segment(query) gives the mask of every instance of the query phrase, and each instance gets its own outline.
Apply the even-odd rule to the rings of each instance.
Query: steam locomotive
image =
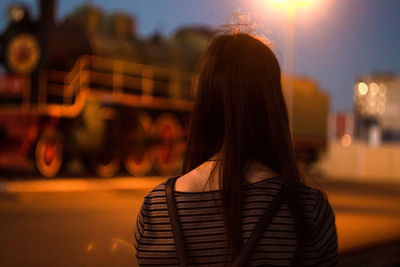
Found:
[[[150,173],[167,174],[177,172],[185,146],[186,125],[189,119],[193,84],[193,68],[212,31],[205,28],[185,28],[177,31],[173,37],[167,40],[157,34],[148,39],[139,39],[135,34],[135,20],[130,16],[119,12],[105,16],[100,9],[90,5],[82,6],[70,14],[61,22],[56,22],[54,16],[55,0],[40,0],[40,16],[33,20],[27,7],[18,5],[11,6],[8,11],[9,25],[1,36],[1,62],[8,72],[0,77],[0,116],[1,142],[0,154],[5,159],[12,159],[11,155],[17,155],[14,159],[0,163],[4,167],[29,165],[31,161],[42,175],[49,177],[57,175],[65,162],[78,158],[88,164],[99,176],[113,176],[123,165],[130,174],[138,176]]]
[[[98,175],[104,177],[114,176],[123,166],[132,176],[142,176],[150,173],[164,175],[177,173],[181,165],[196,78],[194,70],[196,63],[212,34],[212,30],[200,27],[183,27],[167,39],[156,33],[147,39],[137,37],[135,18],[123,13],[104,14],[101,9],[91,5],[83,5],[59,22],[55,20],[55,0],[39,0],[40,13],[37,19],[32,18],[28,7],[21,5],[11,5],[8,11],[9,24],[0,37],[1,47],[0,61],[7,71],[0,76],[0,168],[28,168],[33,166],[45,177],[55,177],[63,167],[76,160],[84,162]],[[307,162],[314,162],[326,146],[326,125],[328,98],[311,79],[294,79],[295,99],[303,99],[294,106],[294,119],[301,123],[293,124],[298,154]],[[319,104],[323,111],[308,108],[309,101]],[[313,121],[314,128],[310,131],[304,117]]]

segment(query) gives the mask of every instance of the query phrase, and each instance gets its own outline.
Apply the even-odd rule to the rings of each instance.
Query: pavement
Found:
[[[321,183],[326,192],[335,212],[340,256],[340,266],[400,266],[400,184],[396,183],[378,182],[365,182],[353,181],[349,179],[338,180],[334,179],[323,179]]]
[[[84,177],[79,178],[37,179],[26,177],[22,180],[0,179],[0,266],[136,266],[133,244],[133,231],[138,210],[146,193],[167,178],[155,177],[122,177],[103,179]],[[335,212],[341,262],[342,266],[380,266],[384,263],[389,266],[396,266],[400,261],[400,186],[395,184],[365,183],[327,179],[319,179],[319,186],[326,192]]]
[[[158,184],[163,182],[167,178],[156,177],[120,177],[108,179],[92,178],[83,177],[79,178],[44,179],[32,180],[18,180],[10,181],[4,178],[0,182],[0,192],[16,194],[21,193],[48,192],[76,192],[93,191],[116,190],[125,190],[148,189],[152,188]]]

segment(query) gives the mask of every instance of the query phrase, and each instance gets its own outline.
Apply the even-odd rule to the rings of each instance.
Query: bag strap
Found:
[[[284,198],[284,191],[282,187],[276,196],[273,199],[269,207],[265,212],[263,216],[257,224],[246,244],[243,248],[240,253],[235,259],[232,266],[237,267],[244,265],[261,238],[267,226],[279,208]],[[187,261],[182,231],[180,225],[179,218],[177,213],[176,204],[174,196],[174,187],[177,177],[169,178],[166,184],[166,192],[168,211],[171,222],[178,256],[179,262],[179,266],[184,267],[188,266]]]
[[[179,263],[179,266],[184,267],[188,266],[187,261],[185,248],[183,236],[176,207],[176,204],[174,196],[174,188],[177,177],[173,177],[168,180],[166,184],[166,192],[168,211],[170,219],[172,225],[172,229],[174,236]]]
[[[279,208],[284,198],[284,191],[282,187],[276,196],[273,199],[268,208],[261,219],[257,224],[246,244],[242,249],[240,253],[236,258],[232,266],[235,267],[243,266],[244,265],[261,238],[271,220]]]

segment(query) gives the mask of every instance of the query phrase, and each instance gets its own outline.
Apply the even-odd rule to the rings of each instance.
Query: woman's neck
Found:
[[[216,165],[220,159],[214,156],[210,159],[188,173],[182,176],[176,181],[175,190],[185,192],[199,192],[215,190],[220,190],[219,181],[219,173],[218,169],[212,170]],[[258,162],[254,161],[250,165],[247,171],[246,176],[245,182],[250,184],[254,183],[270,178],[277,176],[278,174],[266,166]]]

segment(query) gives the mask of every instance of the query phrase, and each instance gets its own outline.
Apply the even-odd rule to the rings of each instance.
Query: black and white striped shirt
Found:
[[[182,192],[176,191],[175,195],[180,222],[182,227],[189,264],[195,266],[221,266],[226,262],[227,254],[227,244],[222,207],[222,201],[218,191],[193,192]],[[137,253],[137,259],[140,266],[178,266],[178,260],[166,202],[165,182],[151,191],[145,198],[138,216],[137,225],[135,233],[135,245]],[[337,238],[334,213],[326,197],[321,191],[303,186],[300,191],[305,207],[306,222],[311,232],[304,245],[303,258],[304,265],[312,265],[333,266],[337,265]],[[269,224],[262,238],[247,262],[246,266],[287,266],[292,263],[296,247],[296,235],[294,221],[288,209],[288,204],[285,200]],[[284,183],[280,176],[244,186],[244,201],[241,225],[243,242],[245,243],[272,200]]]

